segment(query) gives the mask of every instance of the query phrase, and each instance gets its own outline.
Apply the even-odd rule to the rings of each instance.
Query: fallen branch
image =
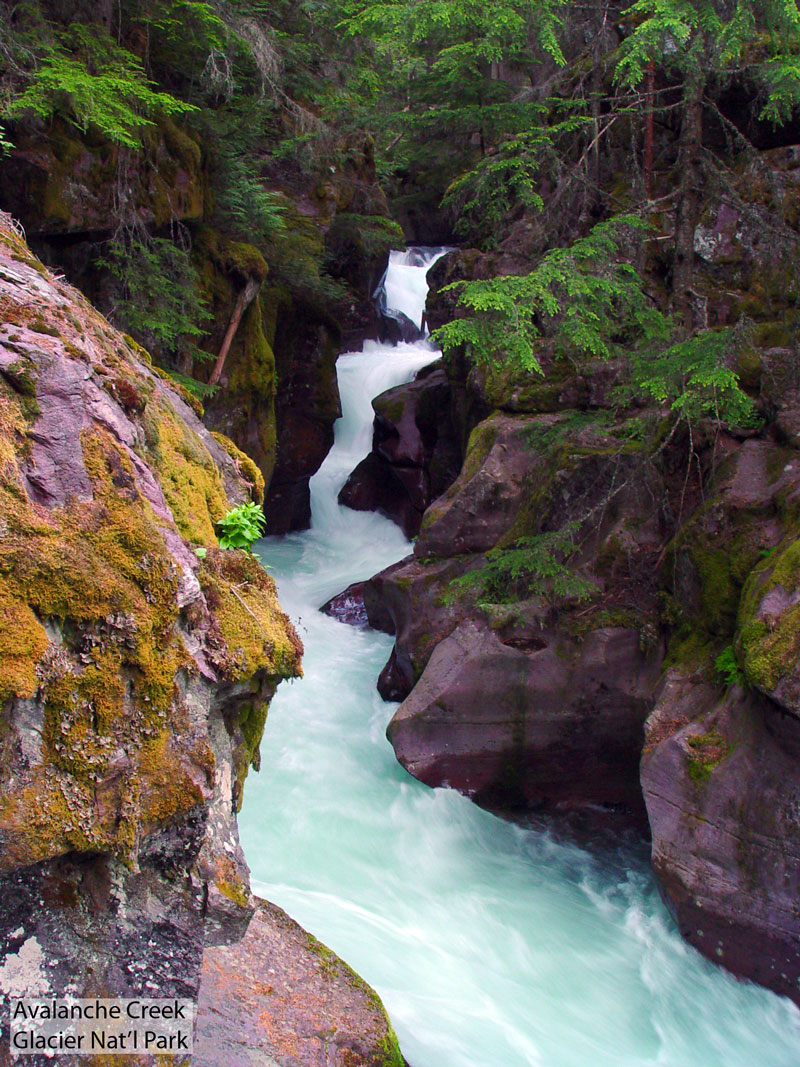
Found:
[[[229,324],[221,345],[215,364],[209,379],[208,385],[217,385],[220,380],[228,353],[244,312],[259,292],[261,285],[261,281],[254,278],[249,278],[246,284],[239,294],[234,307]]]

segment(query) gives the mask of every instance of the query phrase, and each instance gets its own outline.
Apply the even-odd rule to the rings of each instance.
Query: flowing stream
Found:
[[[368,577],[411,550],[399,529],[381,516],[340,508],[335,498],[346,477],[371,446],[373,396],[410,378],[438,354],[424,342],[392,347],[368,342],[362,352],[342,354],[337,365],[344,417],[337,422],[335,446],[312,483],[312,527],[308,532],[260,541],[257,551],[278,581],[280,598],[306,645],[303,680],[281,685],[271,707],[262,747],[262,772],[249,778],[239,825],[256,892],[281,906],[357,970],[382,996],[410,1065],[424,1067],[799,1067],[800,1014],[789,1002],[722,972],[681,941],[658,897],[644,850],[632,845],[590,850],[497,819],[450,790],[431,790],[411,778],[396,762],[383,732],[396,707],[380,700],[375,680],[391,649],[391,639],[377,632],[356,630],[318,613],[318,606],[353,581]],[[393,306],[420,323],[426,271],[434,254],[394,254],[386,285]]]

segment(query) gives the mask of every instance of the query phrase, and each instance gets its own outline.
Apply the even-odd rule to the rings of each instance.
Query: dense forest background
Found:
[[[46,137],[65,170],[81,139],[102,148],[86,181],[107,185],[108,207],[84,282],[122,325],[199,395],[208,394],[212,294],[193,251],[198,221],[263,253],[273,277],[328,308],[346,300],[347,254],[400,241],[383,202],[359,207],[356,227],[344,219],[322,253],[293,233],[291,203],[311,191],[320,197],[331,174],[374,161],[393,216],[413,239],[498,250],[495,273],[520,275],[519,257],[540,268],[523,283],[491,282],[467,289],[461,301],[477,313],[439,337],[446,346],[468,342],[477,360],[511,359],[536,370],[535,344],[544,329],[575,354],[608,355],[613,343],[658,338],[660,356],[679,341],[681,359],[701,385],[718,361],[721,338],[707,328],[737,328],[740,343],[752,314],[714,310],[695,285],[693,244],[703,196],[713,189],[734,209],[752,211],[750,191],[741,189],[743,172],[762,150],[795,140],[791,119],[800,89],[797,5],[769,0],[640,0],[633,4],[558,3],[554,0],[394,2],[206,3],[189,0],[143,0],[122,4],[36,0],[0,6],[0,147],[9,156]],[[200,218],[165,193],[145,207],[142,192],[162,139],[190,172],[199,169],[204,193]],[[6,196],[22,215],[58,213],[59,204],[30,202]],[[713,380],[737,417],[744,410],[733,379]],[[772,235],[779,246],[793,252],[796,236],[789,217]],[[675,388],[660,369],[643,386],[662,395]],[[544,253],[580,242],[568,255]],[[246,272],[266,271],[251,255]]]

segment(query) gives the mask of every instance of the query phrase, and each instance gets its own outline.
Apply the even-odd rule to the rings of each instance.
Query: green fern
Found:
[[[473,240],[480,240],[483,234],[493,234],[511,211],[519,207],[541,210],[545,204],[536,186],[545,163],[555,155],[557,139],[569,134],[574,134],[592,121],[588,116],[578,115],[540,125],[547,117],[550,109],[547,104],[537,103],[505,108],[498,118],[525,132],[510,135],[492,154],[484,156],[473,168],[456,178],[447,188],[441,205],[454,209],[458,215],[455,229],[458,234]],[[497,126],[483,108],[481,117],[499,133]]]
[[[534,596],[540,596],[551,602],[562,599],[586,600],[596,588],[569,566],[569,559],[576,551],[575,538],[581,524],[571,521],[558,530],[519,539],[512,547],[491,549],[486,555],[484,565],[452,581],[444,600],[452,603],[460,593],[477,590],[479,606],[514,602]]]
[[[741,686],[745,684],[745,676],[739,665],[732,645],[728,645],[716,658],[714,662],[714,669],[719,679],[728,687],[735,685]]]

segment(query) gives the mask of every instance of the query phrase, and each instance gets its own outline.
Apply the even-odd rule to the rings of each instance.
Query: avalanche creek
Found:
[[[354,629],[320,613],[318,607],[353,581],[365,579],[408,553],[410,546],[397,526],[378,515],[340,508],[336,497],[347,476],[370,449],[374,396],[409,379],[439,356],[428,342],[391,346],[368,342],[362,352],[342,354],[337,365],[343,415],[336,425],[335,445],[312,483],[312,526],[307,532],[262,540],[256,549],[278,583],[280,599],[305,642],[304,679],[281,686],[272,703],[262,747],[262,773],[249,778],[239,825],[256,892],[278,904],[355,968],[382,996],[407,1059],[413,1067],[747,1067],[797,1067],[800,1014],[791,1003],[715,968],[681,940],[660,900],[642,843],[584,849],[541,830],[529,830],[492,816],[453,791],[427,788],[399,767],[383,732],[397,705],[383,703],[374,686],[392,645],[385,634]],[[427,271],[438,251],[393,253],[386,283],[386,304],[419,324],[425,299]]]

